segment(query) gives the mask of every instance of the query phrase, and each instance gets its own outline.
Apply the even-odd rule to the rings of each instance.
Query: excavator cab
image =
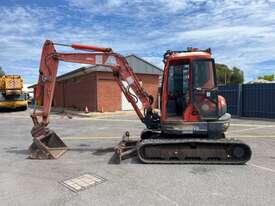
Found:
[[[211,55],[210,49],[206,50],[199,50],[190,48],[186,51],[167,51],[164,56],[164,61],[165,65],[163,78],[161,98],[162,102],[161,111],[162,131],[185,134],[185,133],[194,134],[201,134],[207,137],[215,135],[215,138],[219,138],[224,137],[223,133],[227,130],[231,118],[230,114],[226,113],[226,103],[223,97],[218,95],[216,80],[215,62]]]
[[[216,164],[242,164],[250,159],[251,153],[249,146],[240,141],[225,139],[224,132],[228,129],[231,116],[226,111],[226,103],[223,97],[218,95],[215,73],[215,64],[212,58],[210,49],[206,50],[201,50],[189,48],[187,51],[167,51],[164,55],[164,62],[165,66],[163,76],[161,98],[161,127],[160,131],[150,131],[154,134],[149,138],[142,133],[141,137],[143,140],[137,144],[139,160],[145,163],[193,163]],[[149,134],[147,130],[145,134]]]
[[[206,53],[205,57],[198,56],[198,58],[194,58],[196,54],[190,58],[190,56],[183,56],[180,58],[175,54],[174,58],[170,56],[171,60],[166,62],[167,66],[165,67],[168,71],[168,75],[163,77],[167,79],[163,94],[165,95],[163,101],[167,98],[166,111],[167,115],[162,115],[168,119],[181,119],[185,121],[194,121],[215,119],[219,118],[220,113],[218,111],[218,95],[216,86],[215,69],[214,59],[211,59]]]

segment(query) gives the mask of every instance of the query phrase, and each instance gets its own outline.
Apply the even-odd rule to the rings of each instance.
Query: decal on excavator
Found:
[[[117,62],[115,57],[113,56],[108,56],[107,60],[106,60],[105,64],[112,65],[117,65]]]
[[[102,64],[103,63],[103,59],[102,55],[97,55],[95,56],[96,60],[96,64]]]

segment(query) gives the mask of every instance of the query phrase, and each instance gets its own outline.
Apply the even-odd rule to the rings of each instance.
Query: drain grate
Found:
[[[61,182],[61,183],[69,189],[75,192],[78,192],[89,188],[89,187],[97,185],[102,183],[106,181],[106,179],[96,175],[86,174],[85,174],[78,177],[65,180]]]

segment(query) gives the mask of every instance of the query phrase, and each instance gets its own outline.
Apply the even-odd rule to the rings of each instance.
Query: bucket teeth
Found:
[[[47,130],[45,133],[37,137],[33,137],[33,142],[29,148],[29,154],[30,152],[29,158],[34,159],[57,159],[64,154],[67,150],[68,149],[66,145],[61,139],[55,132],[51,130]]]

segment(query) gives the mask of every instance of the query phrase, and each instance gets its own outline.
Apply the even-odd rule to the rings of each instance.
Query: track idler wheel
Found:
[[[251,149],[246,145],[238,145],[234,146],[231,150],[231,155],[232,155],[234,159],[241,160],[241,159],[245,160],[249,160],[251,156]]]

